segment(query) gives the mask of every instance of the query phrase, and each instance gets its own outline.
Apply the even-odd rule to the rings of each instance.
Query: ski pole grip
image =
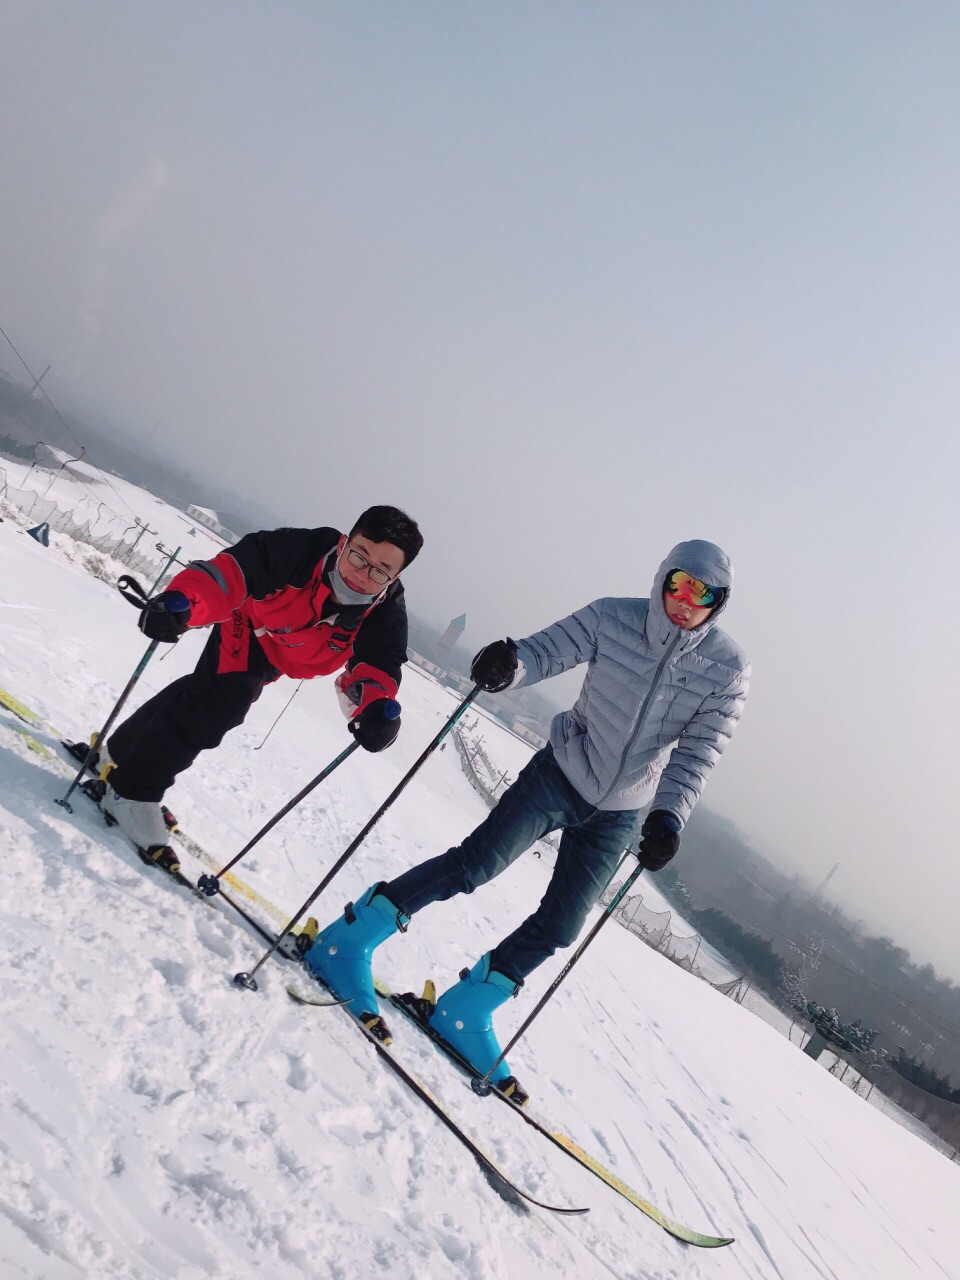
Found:
[[[399,718],[401,713],[401,706],[398,701],[391,699],[387,699],[387,703],[384,709],[384,715],[387,720],[395,720]]]
[[[158,608],[162,607],[167,613],[180,613],[187,612],[191,607],[189,598],[184,593],[177,591],[167,591],[161,604],[155,606]],[[147,607],[154,607],[148,600]],[[159,596],[154,599],[159,601]]]

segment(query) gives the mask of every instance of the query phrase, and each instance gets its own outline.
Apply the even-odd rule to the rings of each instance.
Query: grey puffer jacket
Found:
[[[685,824],[702,791],[709,773],[736,729],[748,689],[750,666],[744,653],[716,623],[731,597],[732,567],[727,555],[713,543],[697,540],[676,545],[658,569],[650,599],[603,598],[517,643],[521,674],[512,687],[531,685],[586,662],[588,669],[579,699],[572,709],[554,717],[549,739],[564,775],[584,798],[602,810],[630,810],[647,806],[671,811]],[[667,574],[678,567],[713,585],[729,588],[723,602],[700,627],[686,632],[670,622],[663,605],[663,587]]]

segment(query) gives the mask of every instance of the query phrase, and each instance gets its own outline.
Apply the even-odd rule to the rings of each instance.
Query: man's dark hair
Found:
[[[369,508],[363,512],[354,525],[349,534],[351,538],[357,533],[375,543],[388,542],[394,545],[404,553],[404,568],[413,561],[423,546],[423,538],[415,521],[398,508],[387,505],[377,505]]]

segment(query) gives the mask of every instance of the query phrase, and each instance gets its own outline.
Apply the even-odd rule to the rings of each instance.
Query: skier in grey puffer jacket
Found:
[[[674,546],[656,573],[650,599],[602,598],[517,644],[518,671],[509,688],[534,684],[585,662],[590,663],[581,693],[573,709],[554,717],[549,741],[562,772],[581,795],[600,810],[634,810],[648,806],[676,814],[682,828],[700,796],[707,777],[739,721],[749,682],[749,665],[743,651],[715,624],[729,600],[733,574],[728,556],[712,543],[696,540]],[[671,622],[664,607],[664,587],[668,572],[678,568],[724,592],[706,620],[688,631]]]
[[[488,693],[533,684],[586,662],[589,666],[577,705],[553,720],[549,745],[535,755],[484,822],[459,845],[390,881],[372,886],[328,928],[319,931],[305,961],[374,1033],[387,1039],[371,977],[371,951],[426,905],[473,891],[503,871],[540,837],[559,828],[562,833],[555,870],[539,907],[515,931],[484,956],[428,1010],[430,1026],[483,1075],[501,1054],[492,1023],[492,1011],[519,990],[525,977],[559,948],[572,945],[623,853],[635,838],[639,809],[649,806],[636,855],[644,869],[658,871],[677,853],[682,829],[739,720],[748,687],[749,665],[743,652],[715,623],[731,597],[732,567],[726,554],[712,543],[696,540],[676,545],[658,569],[650,599],[603,598],[518,643],[508,639],[487,646],[473,660],[471,676]],[[504,1060],[490,1075],[492,1083],[519,1102],[526,1098]]]

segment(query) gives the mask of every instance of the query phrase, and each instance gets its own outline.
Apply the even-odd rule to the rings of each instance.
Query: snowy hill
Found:
[[[31,750],[16,719],[0,709],[0,821],[4,837],[0,1008],[0,1275],[34,1280],[292,1277],[495,1280],[701,1277],[797,1280],[960,1277],[959,1168],[855,1095],[757,1018],[611,924],[510,1057],[535,1108],[667,1213],[693,1227],[736,1237],[734,1245],[709,1253],[681,1245],[495,1102],[479,1099],[421,1036],[394,1016],[395,1050],[514,1179],[541,1200],[592,1210],[578,1219],[518,1210],[499,1197],[461,1146],[379,1061],[342,1011],[296,1009],[284,994],[291,968],[270,962],[256,994],[235,989],[231,975],[258,959],[264,946],[217,908],[203,905],[141,862],[82,799],[71,817],[53,803],[65,786],[56,765]],[[48,549],[28,538],[8,512],[0,530],[0,684],[57,730],[78,737],[99,726],[145,648],[129,604],[84,570],[76,544],[54,535]],[[224,860],[346,744],[330,681],[305,686],[261,749],[259,745],[295,686],[283,681],[268,690],[244,727],[184,776],[167,799],[191,835]],[[403,733],[384,756],[356,755],[267,838],[241,868],[253,886],[290,912],[299,905],[456,706],[451,695],[409,668],[402,687]],[[542,894],[550,865],[532,855],[478,894],[428,909],[378,953],[378,971],[399,989],[449,979],[515,926]],[[487,813],[449,749],[436,753],[321,900],[315,914],[329,918],[366,886],[456,842]],[[148,667],[130,708],[194,664],[204,639],[194,634]],[[564,962],[555,957],[498,1019],[504,1037],[518,1025]],[[525,750],[490,722],[485,748],[514,772]],[[151,525],[174,537],[178,513],[151,509]]]

